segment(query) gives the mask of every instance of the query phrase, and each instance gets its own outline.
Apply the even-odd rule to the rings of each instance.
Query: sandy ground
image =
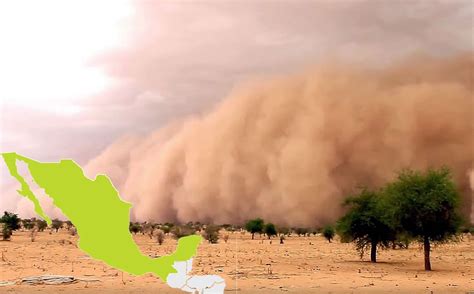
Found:
[[[367,262],[368,256],[361,260],[351,244],[342,244],[337,241],[329,243],[320,236],[303,237],[291,236],[281,246],[278,240],[273,240],[271,245],[267,239],[250,240],[250,234],[230,233],[229,242],[212,245],[204,242],[200,247],[194,262],[193,273],[198,274],[219,274],[227,281],[226,293],[275,293],[279,292],[296,293],[459,293],[474,292],[474,238],[466,236],[458,243],[435,247],[432,253],[432,272],[423,271],[423,255],[419,245],[413,244],[409,250],[387,250],[379,252],[377,265]],[[31,242],[28,232],[16,232],[9,242],[0,242],[0,249],[2,253],[0,272],[0,280],[15,280],[26,276],[51,274],[60,275],[72,275],[76,277],[98,278],[100,282],[79,282],[74,284],[57,286],[45,285],[32,286],[18,285],[0,287],[0,293],[185,293],[171,289],[151,274],[137,277],[116,270],[99,261],[92,260],[76,246],[77,239],[64,230],[57,233],[40,232],[35,242]],[[144,235],[138,235],[134,237],[143,252],[152,256],[167,254],[175,249],[176,241],[168,236],[162,246]]]

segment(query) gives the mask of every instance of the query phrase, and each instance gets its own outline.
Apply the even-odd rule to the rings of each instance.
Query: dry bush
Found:
[[[38,232],[38,230],[35,226],[31,231],[30,234],[31,242],[34,242]]]
[[[69,229],[69,232],[71,236],[75,236],[77,234],[77,230],[76,227],[73,227]]]
[[[226,244],[229,238],[229,235],[227,234],[223,236],[223,239]]]
[[[162,245],[165,239],[165,235],[163,231],[161,230],[156,230],[154,233],[154,234],[159,245]]]
[[[196,230],[192,228],[187,226],[176,226],[172,228],[171,232],[173,235],[175,239],[179,239],[179,238],[195,234]]]
[[[219,226],[209,225],[205,228],[203,235],[203,236],[209,243],[214,244],[218,243],[219,235]]]

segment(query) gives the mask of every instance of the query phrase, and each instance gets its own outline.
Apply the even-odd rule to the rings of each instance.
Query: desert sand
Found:
[[[411,244],[410,249],[384,250],[379,251],[377,264],[368,262],[368,256],[360,259],[352,244],[344,244],[336,240],[329,244],[322,236],[300,237],[293,235],[285,240],[285,244],[279,244],[279,240],[273,239],[271,244],[267,238],[257,235],[255,240],[251,240],[250,234],[239,232],[230,233],[221,231],[221,235],[230,234],[227,244],[221,239],[218,244],[209,244],[205,241],[201,244],[193,265],[193,274],[218,274],[226,280],[226,293],[279,293],[465,293],[474,290],[474,240],[472,236],[465,235],[460,242],[442,245],[434,248],[432,254],[433,271],[427,273],[423,269],[423,252],[417,244]],[[1,254],[0,281],[15,280],[30,276],[51,274],[56,275],[69,275],[101,280],[97,282],[81,282],[65,285],[13,285],[0,287],[0,293],[185,293],[170,288],[153,275],[135,276],[123,273],[89,257],[77,247],[78,236],[72,236],[64,229],[57,233],[39,232],[34,243],[30,241],[29,232],[15,231],[11,241],[0,241]],[[142,252],[151,256],[158,256],[171,253],[175,249],[176,241],[168,235],[163,245],[159,245],[147,236],[139,234],[134,237]]]

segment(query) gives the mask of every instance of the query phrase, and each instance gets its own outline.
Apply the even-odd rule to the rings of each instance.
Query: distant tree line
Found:
[[[341,242],[353,242],[362,259],[365,252],[370,251],[371,262],[377,262],[377,249],[394,248],[407,248],[412,241],[418,241],[423,245],[426,270],[431,270],[430,254],[432,245],[457,240],[460,232],[474,234],[473,225],[462,226],[463,222],[458,210],[460,199],[448,168],[430,169],[425,172],[406,170],[399,173],[395,180],[376,190],[364,188],[344,201],[346,212],[333,226],[329,224],[323,227],[293,227],[277,226],[272,223],[267,223],[261,218],[250,219],[242,225],[223,224],[219,225],[190,222],[184,224],[141,222],[130,222],[129,229],[132,234],[148,235],[150,239],[155,239],[160,246],[165,240],[167,234],[176,239],[195,234],[201,234],[209,243],[214,244],[221,238],[227,243],[230,233],[248,231],[251,235],[251,240],[255,239],[255,233],[270,239],[279,235],[280,244],[284,244],[285,239],[293,234],[303,237],[320,234],[331,243],[337,233]],[[30,219],[20,219],[15,213],[5,212],[0,219],[0,223],[3,240],[10,240],[14,231],[20,229],[30,230],[32,242],[37,232],[44,231],[48,226],[46,221],[34,218]],[[77,234],[72,222],[53,219],[50,228],[50,233],[65,228],[73,235]]]

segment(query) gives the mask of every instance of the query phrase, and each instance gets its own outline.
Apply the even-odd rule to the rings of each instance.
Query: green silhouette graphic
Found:
[[[132,205],[122,200],[109,178],[104,175],[99,175],[93,180],[86,177],[81,167],[71,160],[62,160],[57,163],[42,163],[14,153],[3,153],[2,155],[10,173],[21,185],[19,193],[33,202],[36,213],[50,224],[51,220],[44,212],[37,198],[22,175],[17,170],[17,160],[25,163],[35,183],[44,190],[53,202],[76,227],[80,238],[78,243],[79,247],[93,258],[103,261],[113,267],[135,275],[141,275],[147,273],[153,273],[165,281],[168,275],[177,271],[172,267],[174,262],[187,260],[193,257],[201,240],[201,236],[195,235],[189,236],[179,239],[176,251],[171,255],[153,258],[142,254],[133,239],[129,231],[129,218]],[[105,226],[97,226],[98,222]],[[106,226],[107,230],[102,229]]]

